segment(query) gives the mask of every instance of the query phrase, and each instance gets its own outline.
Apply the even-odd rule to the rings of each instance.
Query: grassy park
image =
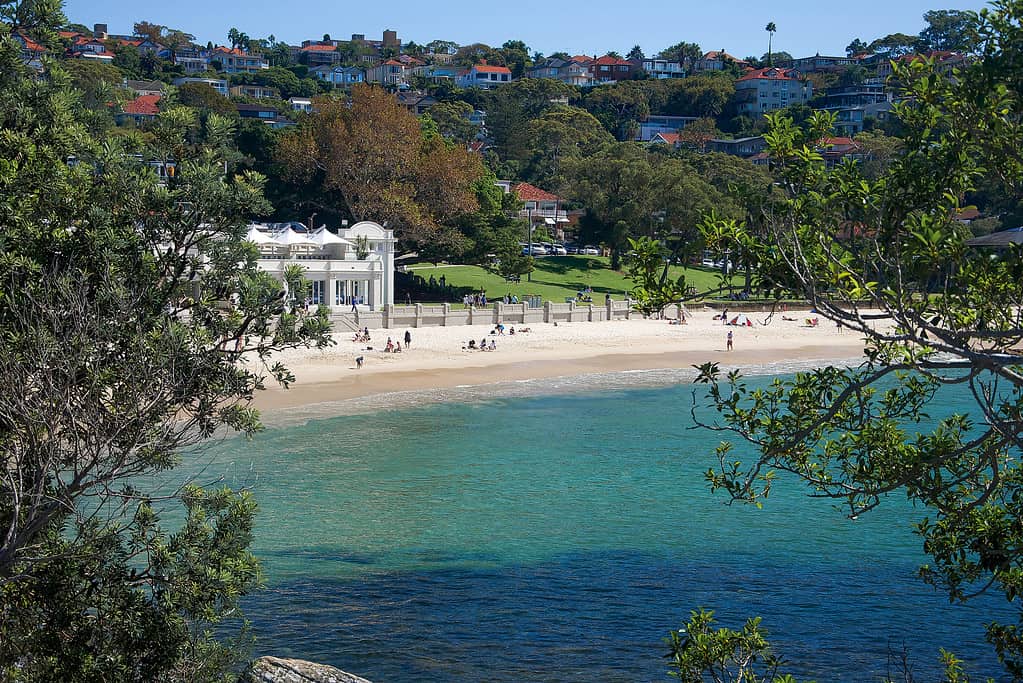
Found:
[[[570,255],[535,258],[535,269],[528,280],[524,275],[519,282],[511,282],[478,266],[464,265],[439,265],[419,264],[409,267],[409,271],[427,280],[432,276],[438,281],[443,275],[446,284],[456,288],[468,287],[475,291],[484,290],[490,298],[502,297],[506,294],[519,296],[540,295],[544,300],[561,301],[588,287],[592,290],[594,301],[603,300],[605,293],[616,299],[623,298],[633,285],[625,272],[611,270],[608,257]],[[720,274],[711,268],[670,266],[670,276],[675,278],[684,273],[688,284],[701,292],[716,289],[720,286]],[[742,275],[735,275],[732,282],[741,288],[743,280]]]

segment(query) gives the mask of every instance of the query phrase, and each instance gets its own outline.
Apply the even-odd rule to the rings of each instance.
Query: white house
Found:
[[[227,96],[229,92],[227,80],[223,79],[198,77],[179,77],[172,81],[173,85],[180,86],[189,83],[204,83],[211,86],[215,90],[222,95]]]
[[[300,223],[266,225],[254,224],[250,226],[247,239],[257,245],[260,251],[259,265],[262,270],[282,279],[287,265],[298,264],[305,270],[305,278],[311,282],[311,303],[326,305],[338,312],[350,310],[353,304],[365,310],[382,310],[384,305],[394,303],[394,233],[371,221],[361,221],[349,227],[344,226],[335,234],[323,227],[311,233]]]
[[[458,87],[466,88],[477,87],[483,89],[492,89],[498,86],[512,81],[511,71],[507,67],[482,64],[477,64],[459,76],[457,83]]]

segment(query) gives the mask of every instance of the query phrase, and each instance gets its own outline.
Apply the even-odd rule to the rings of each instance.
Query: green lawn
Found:
[[[603,301],[605,294],[610,293],[614,299],[622,299],[633,285],[624,272],[617,272],[610,269],[608,257],[572,255],[535,258],[536,269],[531,275],[531,282],[524,275],[519,283],[507,282],[502,276],[493,274],[478,266],[458,265],[431,266],[424,264],[410,266],[409,270],[426,279],[445,277],[446,284],[456,287],[469,287],[476,291],[483,289],[490,299],[502,297],[506,294],[519,296],[539,295],[546,300],[560,302],[588,286],[592,289],[594,302]],[[678,277],[684,270],[689,284],[701,291],[718,288],[718,273],[708,268],[671,266],[671,277]],[[742,278],[737,276],[734,281],[741,286]]]

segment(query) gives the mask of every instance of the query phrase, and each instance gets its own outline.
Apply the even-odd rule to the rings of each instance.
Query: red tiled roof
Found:
[[[225,46],[217,46],[214,50],[214,52],[225,54],[230,54],[236,56],[248,56],[248,54],[240,49],[236,48],[228,48]]]
[[[123,105],[122,111],[127,114],[155,115],[159,113],[157,104],[161,98],[161,95],[143,95]]]
[[[800,79],[790,75],[792,73],[799,73],[790,70],[786,70],[773,67],[751,70],[738,79],[738,81],[763,80],[800,80]]]
[[[394,59],[388,59],[388,60],[382,63],[382,65],[402,66],[406,66],[403,63]]]
[[[502,66],[497,66],[482,64],[478,64],[473,67],[478,73],[504,73],[511,74],[510,70],[506,67]]]
[[[58,31],[58,35],[62,38],[75,38],[84,35],[75,31]]]
[[[825,146],[847,146],[854,147],[859,145],[851,138],[847,137],[828,137],[822,139],[821,144]]]
[[[336,51],[335,47],[331,45],[311,44],[301,48],[301,52],[329,52]]]
[[[722,50],[723,51],[709,51],[703,55],[703,59],[711,60],[722,59],[730,60],[740,64],[745,63],[744,60],[741,60],[733,56]]]
[[[578,55],[570,58],[568,61],[581,63],[588,64],[594,61],[594,58],[590,57],[586,55]]]
[[[44,52],[45,48],[31,39],[23,33],[17,33],[26,50],[34,52]]]
[[[679,143],[680,135],[677,133],[659,133],[654,136],[653,140],[659,138],[665,142],[673,145]]]
[[[632,65],[629,61],[605,55],[593,61],[594,64],[601,65]]]
[[[545,191],[528,183],[523,182],[514,186],[513,190],[520,200],[527,201],[560,201],[561,197]]]

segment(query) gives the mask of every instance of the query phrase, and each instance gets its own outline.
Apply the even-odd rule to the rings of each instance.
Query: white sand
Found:
[[[531,332],[514,334],[492,335],[493,325],[411,328],[412,342],[409,350],[394,354],[383,352],[388,336],[396,343],[404,337],[405,329],[371,329],[370,343],[353,342],[351,333],[335,333],[336,345],[326,350],[296,349],[278,356],[294,373],[298,381],[287,392],[276,387],[257,395],[257,407],[278,408],[402,390],[430,388],[534,378],[641,369],[676,368],[712,360],[731,365],[758,364],[782,361],[856,358],[862,354],[863,343],[859,335],[838,329],[823,318],[819,327],[806,327],[807,311],[786,312],[794,321],[782,320],[781,314],[750,313],[754,327],[732,327],[713,319],[715,311],[693,311],[686,326],[672,325],[667,321],[635,319],[625,321],[530,324]],[[497,351],[463,350],[469,339],[495,339]],[[727,331],[734,332],[734,352],[725,351]],[[364,357],[364,367],[357,370],[355,358]]]

